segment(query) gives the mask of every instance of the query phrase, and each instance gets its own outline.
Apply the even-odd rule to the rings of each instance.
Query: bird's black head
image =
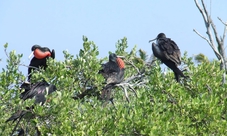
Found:
[[[163,33],[159,33],[157,37],[157,40],[161,38],[166,38],[166,35]]]
[[[149,43],[153,41],[158,40],[162,38],[166,38],[166,35],[163,33],[159,33],[155,39],[149,40]]]
[[[113,53],[109,55],[109,61],[114,62],[116,62],[117,56],[115,53]]]
[[[54,48],[51,52],[50,49],[47,47],[42,47],[38,45],[33,45],[31,49],[32,51],[32,52],[29,57],[29,59],[32,55],[33,53],[35,57],[35,58],[40,59],[46,58],[48,56],[52,57],[54,60],[55,56],[55,53]]]
[[[42,47],[39,45],[33,45],[31,49],[31,51],[34,51],[36,49],[40,49]]]
[[[42,47],[39,45],[33,45],[31,49],[32,51],[36,51],[34,50],[38,49],[43,52],[47,52],[47,51],[51,52],[49,48],[47,47]]]
[[[21,91],[23,88],[26,92],[27,91],[31,89],[31,84],[28,82],[24,82],[20,87]]]

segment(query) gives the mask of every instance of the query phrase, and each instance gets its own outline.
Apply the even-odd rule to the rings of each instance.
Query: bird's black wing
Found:
[[[49,85],[48,83],[42,82],[38,82],[32,85],[30,90],[25,90],[25,92],[21,93],[21,99],[25,100],[30,98],[31,99],[35,96],[39,94],[39,95],[41,94],[45,95],[46,86],[47,88]]]
[[[35,84],[32,88],[29,94],[28,95],[28,96],[33,97],[35,97],[35,103],[40,103],[41,101],[42,105],[46,100],[45,96],[46,88],[48,85],[47,85],[42,82],[39,82]]]
[[[119,72],[120,70],[120,69],[117,64],[118,63],[111,62],[107,62],[104,67],[104,72],[107,73]]]
[[[114,72],[109,74],[108,78],[106,79],[106,83],[109,84],[117,84],[122,82],[124,78],[124,69],[122,69],[118,72]]]
[[[34,108],[34,106],[30,106],[32,107],[26,107],[26,109],[24,110],[19,110],[11,115],[12,116],[5,121],[6,122],[13,121],[14,123],[17,119],[21,118],[27,114],[29,115],[26,117],[32,117],[27,113],[32,113],[32,111]]]
[[[57,90],[55,85],[49,84],[45,81],[42,82],[40,82],[36,84],[38,85],[34,86],[34,91],[35,93],[33,94],[37,94],[35,96],[35,103],[40,103],[44,104],[46,100],[45,94],[46,96],[46,94],[48,95],[53,92]]]
[[[31,99],[36,95],[37,95],[37,91],[36,93],[35,91],[30,89],[31,90],[26,90],[20,94],[20,98],[24,100]]]
[[[120,70],[117,64],[112,62],[108,62],[104,64],[102,64],[102,68],[103,69],[99,70],[99,73],[103,74],[103,73],[107,74],[115,72],[119,72]]]
[[[170,60],[176,64],[176,65],[180,65],[181,63],[181,53],[179,48],[175,42],[168,38],[160,38],[158,44],[159,46],[165,56],[166,59]]]
[[[55,85],[51,84],[50,83],[48,90],[49,88],[48,93],[48,94],[52,94],[51,93],[56,91],[57,89]]]
[[[112,62],[107,62],[106,64],[102,64],[102,69],[98,72],[101,73],[106,80],[107,83],[112,82],[112,81],[115,82],[115,81],[112,80],[115,80],[116,77],[120,70],[120,69],[116,63]]]
[[[20,110],[16,112],[17,113],[11,114],[13,115],[4,122],[14,121],[12,122],[14,122],[21,117],[27,112],[23,110]]]

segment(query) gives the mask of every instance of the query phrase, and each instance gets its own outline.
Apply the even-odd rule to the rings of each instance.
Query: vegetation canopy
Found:
[[[118,55],[124,56],[125,67],[125,71],[124,81],[113,88],[111,92],[112,94],[114,105],[99,99],[105,81],[101,74],[98,74],[102,64],[108,60],[108,55],[106,58],[98,59],[99,52],[98,47],[95,43],[84,36],[83,39],[83,47],[79,52],[73,55],[63,50],[64,58],[63,62],[52,59],[48,59],[48,66],[45,70],[36,71],[32,71],[31,82],[45,81],[56,86],[57,91],[45,97],[49,100],[42,106],[37,103],[31,113],[23,117],[19,123],[17,129],[24,128],[26,134],[35,135],[38,128],[40,135],[69,135],[73,136],[84,135],[145,135],[225,135],[227,126],[227,96],[226,91],[227,85],[222,83],[222,76],[224,72],[220,70],[220,61],[204,61],[194,62],[193,57],[188,57],[186,51],[183,56],[180,69],[187,69],[183,73],[191,78],[183,79],[182,77],[179,83],[175,81],[173,72],[168,69],[167,72],[163,72],[160,66],[161,62],[154,58],[148,58],[153,51],[147,52],[135,47],[128,52],[127,38],[120,39],[116,44],[116,50],[112,52]],[[23,110],[33,105],[35,100],[31,99],[24,101],[20,99],[20,85],[26,80],[26,76],[19,71],[19,67],[25,67],[20,61],[23,55],[14,53],[16,51],[7,51],[8,44],[4,44],[4,48],[7,56],[7,63],[6,68],[2,68],[0,75],[0,135],[7,136],[11,134],[17,122],[5,122],[12,114],[19,110]],[[77,97],[84,93],[84,97]]]

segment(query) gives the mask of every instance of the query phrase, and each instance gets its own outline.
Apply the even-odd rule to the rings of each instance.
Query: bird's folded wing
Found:
[[[167,59],[173,61],[176,65],[180,65],[181,63],[181,54],[180,50],[175,42],[168,38],[164,38],[166,39],[160,39],[159,45],[164,54],[166,58]]]

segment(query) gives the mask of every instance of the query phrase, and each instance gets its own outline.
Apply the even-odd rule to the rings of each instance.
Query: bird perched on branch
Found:
[[[55,57],[55,53],[54,48],[51,52],[50,49],[47,47],[42,47],[38,45],[33,45],[31,49],[32,51],[31,56],[30,54],[29,59],[33,54],[34,56],[30,62],[30,64],[28,70],[28,81],[30,81],[31,75],[31,71],[39,68],[44,68],[44,70],[47,66],[47,58],[51,57],[52,58],[54,59]]]
[[[121,56],[117,56],[117,55],[113,53],[109,55],[109,61],[107,63],[103,64],[102,65],[102,69],[98,72],[102,74],[106,81],[106,85],[107,84],[102,91],[101,97],[104,98],[105,96],[108,100],[110,99],[110,95],[112,87],[114,87],[115,84],[118,84],[122,82],[124,78],[124,74],[125,66],[124,61],[120,58],[124,58]]]
[[[28,82],[24,82],[20,87],[21,90],[23,90],[25,91],[20,94],[20,98],[24,100],[31,99],[35,98],[35,104],[39,104],[43,105],[46,101],[46,97],[44,96],[48,95],[57,90],[55,85],[50,84],[45,81],[41,81],[41,82],[32,83]],[[33,51],[29,57],[30,58],[32,54],[34,55],[33,59],[30,62],[30,64],[28,70],[29,78],[28,76],[28,81],[30,81],[31,75],[31,71],[40,68],[44,68],[44,70],[47,66],[46,61],[47,63],[47,58],[51,57],[52,58],[54,59],[55,57],[55,52],[54,50],[50,51],[50,49],[46,47],[42,47],[38,45],[34,45],[31,50]],[[13,130],[11,135],[13,135],[14,131],[16,131],[16,129],[19,123],[22,118],[26,118],[29,120],[35,116],[34,111],[33,113],[34,105],[30,107],[26,107],[26,109],[24,110],[19,110],[13,114],[12,115],[9,119],[6,120],[6,122],[13,121],[14,123],[17,119],[18,120],[16,125]],[[23,129],[20,129],[20,132],[23,132]],[[38,127],[37,129],[37,133],[39,133]]]
[[[109,55],[109,61],[107,62],[108,63],[102,64],[102,69],[98,72],[101,73],[106,80],[106,83],[109,84],[116,84],[122,82],[124,78],[124,74],[125,66],[124,62],[121,58],[123,57],[121,56],[117,56],[117,55],[113,53]]]
[[[35,100],[35,104],[39,104],[43,105],[46,101],[46,99],[45,95],[48,95],[56,91],[56,86],[51,84],[49,84],[45,81],[41,81],[43,82],[39,82],[32,84],[27,82],[23,83],[20,87],[20,88],[25,91],[21,93],[20,96],[21,99],[25,100],[34,98]],[[10,118],[5,121],[7,122],[11,121],[16,122],[14,121],[18,120],[16,125],[14,128],[12,133],[15,131],[19,123],[22,118],[25,118],[29,120],[32,118],[34,118],[35,114],[33,111],[34,107],[34,105],[30,107],[26,107],[26,109],[24,110],[19,110],[16,112],[12,114]],[[23,129],[19,129],[22,131],[23,131]],[[37,131],[38,133],[38,130]]]
[[[177,66],[181,64],[181,53],[179,48],[175,42],[169,38],[168,39],[164,33],[160,33],[155,39],[148,41],[150,42],[156,40],[156,44],[153,42],[152,45],[152,49],[154,56],[158,58],[158,59],[172,70],[173,70],[175,77],[176,81],[179,82],[180,80],[180,76],[183,77],[185,77],[181,70]]]
[[[10,121],[13,121],[13,123],[17,120],[18,120],[13,130],[12,131],[11,136],[14,135],[14,131],[15,132],[18,125],[22,118],[25,118],[29,120],[33,118],[34,118],[34,114],[33,112],[34,106],[30,106],[32,107],[26,107],[26,109],[24,110],[19,110],[13,114],[12,115],[12,116],[5,121],[6,123]],[[18,136],[24,135],[24,129],[20,128],[21,129],[17,130],[18,134]]]
[[[56,86],[50,84],[45,81],[41,81],[43,82],[32,83],[26,82],[22,84],[20,88],[25,90],[25,91],[21,93],[20,98],[24,100],[35,97],[35,103],[39,103],[42,102],[42,104],[46,101],[45,96],[47,94],[49,94],[55,91],[56,91]],[[32,51],[31,55],[28,57],[31,57],[33,53],[34,56],[30,63],[28,70],[29,77],[28,80],[30,80],[31,74],[32,69],[37,68],[43,67],[45,69],[47,66],[46,62],[49,57],[53,58],[54,60],[55,56],[55,52],[54,50],[50,51],[50,49],[46,47],[42,47],[38,45],[34,45],[31,49]]]
[[[31,84],[27,82],[23,83],[20,87],[20,88],[25,91],[20,94],[20,98],[24,100],[31,99],[35,98],[35,104],[39,104],[43,105],[46,101],[46,99],[45,95],[48,95],[52,93],[57,90],[55,85],[49,84],[45,81],[41,81],[43,82],[39,82],[32,84]],[[20,117],[25,115],[28,111],[31,112],[31,111],[34,107],[33,105],[31,108],[27,107],[26,110],[21,110],[13,114],[6,122],[13,120],[13,122],[19,118]]]
[[[34,107],[33,106],[31,107],[26,107],[26,110],[19,110],[15,113],[8,119],[7,118],[6,122],[13,121],[13,124],[17,119],[21,119],[25,114],[26,116],[26,113],[32,113],[32,111]]]
[[[39,82],[32,84],[26,82],[22,84],[20,88],[24,90],[25,91],[21,93],[20,96],[21,99],[25,100],[34,98],[35,99],[35,103],[41,103],[42,105],[44,104],[46,100],[45,95],[48,95],[52,93],[57,90],[55,85],[50,84],[45,81],[40,81],[42,82]]]

